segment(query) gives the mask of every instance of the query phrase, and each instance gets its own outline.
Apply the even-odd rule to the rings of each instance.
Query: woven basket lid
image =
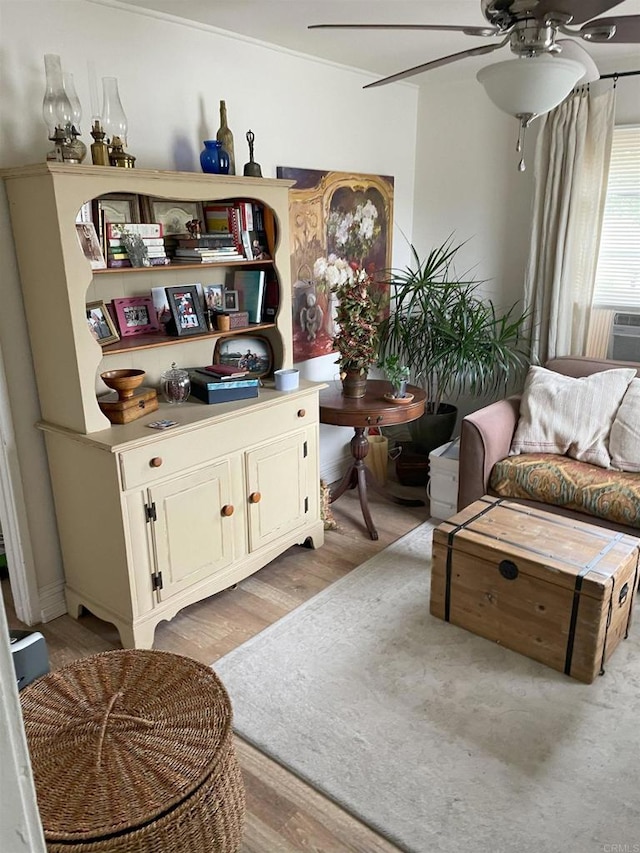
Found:
[[[87,840],[134,829],[155,819],[186,799],[225,760],[228,750],[221,748],[231,740],[231,708],[228,695],[213,670],[187,657],[156,651],[124,650],[101,653],[75,662],[32,683],[20,695],[42,823],[48,840]]]

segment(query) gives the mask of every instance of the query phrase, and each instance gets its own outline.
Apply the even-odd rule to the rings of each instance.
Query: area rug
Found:
[[[432,524],[424,523],[299,608],[214,664],[232,699],[237,733],[408,852],[467,851],[482,853],[583,853],[640,849],[640,624],[613,654],[605,674],[589,686],[429,615],[429,576]]]

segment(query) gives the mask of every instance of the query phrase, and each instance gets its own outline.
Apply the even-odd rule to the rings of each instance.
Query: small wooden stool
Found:
[[[244,788],[233,745],[231,707],[228,695],[213,670],[189,658],[157,651],[124,650],[103,653],[77,661],[34,682],[20,693],[41,818],[48,850],[59,853],[232,853],[240,848],[245,811]]]

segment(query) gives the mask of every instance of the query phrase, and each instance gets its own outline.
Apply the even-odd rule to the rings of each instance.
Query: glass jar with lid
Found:
[[[170,369],[164,372],[161,377],[161,390],[164,397],[168,403],[177,404],[185,402],[189,399],[191,385],[188,371],[178,368],[175,362],[173,362]]]

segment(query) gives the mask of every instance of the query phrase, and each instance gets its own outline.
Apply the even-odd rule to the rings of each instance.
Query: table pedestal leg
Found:
[[[350,443],[351,454],[354,460],[346,472],[338,486],[332,493],[330,502],[332,503],[336,500],[349,488],[358,487],[360,505],[367,529],[372,540],[378,540],[378,533],[374,525],[368,505],[367,492],[367,484],[369,471],[364,462],[369,450],[369,443],[365,433],[365,428],[355,427],[355,434]]]

